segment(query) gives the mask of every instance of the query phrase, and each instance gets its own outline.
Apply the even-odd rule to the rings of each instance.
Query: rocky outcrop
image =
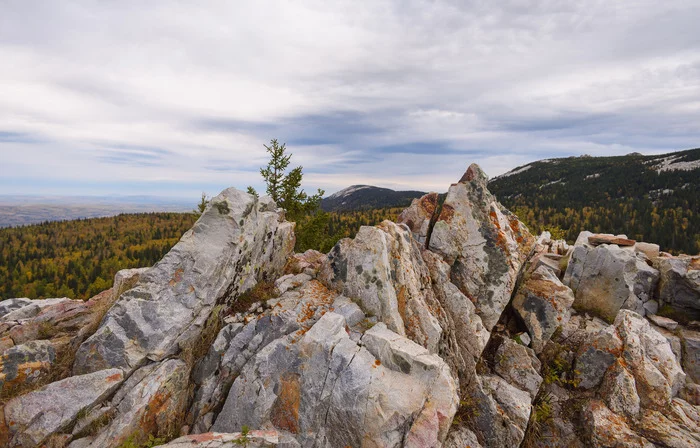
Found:
[[[91,372],[106,368],[119,367],[130,373],[146,363],[177,355],[183,357],[193,350],[205,325],[216,306],[251,288],[260,280],[277,277],[293,249],[293,224],[284,222],[282,213],[277,211],[275,203],[268,198],[259,199],[234,189],[227,189],[211,200],[211,204],[196,223],[159,263],[141,275],[135,287],[125,292],[107,314],[99,329],[78,350],[73,371],[77,374]]]
[[[534,242],[526,227],[511,213],[499,204],[496,199],[487,189],[487,178],[478,166],[471,165],[460,181],[451,186],[431,233],[428,249],[442,256],[451,269],[451,280],[473,303],[485,327],[489,332],[493,328],[510,299],[520,268],[527,257]]]
[[[355,238],[341,240],[328,255],[313,250],[293,255],[293,226],[269,198],[257,198],[229,188],[216,197],[195,225],[165,257],[152,268],[120,271],[112,288],[88,301],[11,299],[0,303],[0,404],[0,444],[9,446],[98,447],[148,446],[166,442],[168,447],[441,447],[525,447],[700,446],[700,389],[698,367],[700,336],[682,313],[693,315],[696,265],[694,257],[674,257],[660,252],[657,246],[617,235],[582,233],[573,247],[544,233],[537,239],[487,191],[485,175],[473,164],[458,183],[451,186],[443,205],[434,192],[414,201],[398,220],[360,229]]]

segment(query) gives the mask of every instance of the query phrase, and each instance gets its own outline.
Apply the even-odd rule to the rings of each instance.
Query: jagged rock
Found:
[[[517,292],[512,303],[513,308],[525,324],[532,339],[532,347],[536,353],[540,353],[557,328],[567,323],[570,316],[570,308],[574,301],[573,291],[561,283],[551,270],[544,266],[538,266],[525,280]]]
[[[114,418],[91,442],[91,447],[115,448],[129,442],[138,446],[148,441],[150,435],[157,437],[169,436],[174,433],[183,417],[187,400],[187,389],[189,370],[184,361],[171,359],[143,367],[133,373],[111,400],[110,406],[117,413]]]
[[[682,365],[682,345],[680,337],[674,333],[664,328],[658,327],[652,324],[651,327],[657,332],[666,338],[676,359],[678,363]]]
[[[432,221],[438,208],[438,194],[431,192],[420,198],[414,199],[409,207],[402,212],[397,219],[397,223],[406,224],[411,231],[415,239],[421,246],[425,246],[429,233]]]
[[[183,357],[189,356],[205,324],[217,303],[232,299],[264,278],[274,278],[279,274],[294,246],[293,223],[282,222],[282,213],[276,211],[276,204],[267,197],[260,198],[229,188],[213,199],[192,229],[185,233],[181,239],[159,263],[141,275],[135,287],[122,294],[114,306],[109,310],[97,332],[82,344],[76,355],[74,373],[83,373],[110,367],[119,367],[131,372],[148,361],[157,361],[178,353]]]
[[[687,402],[692,405],[696,406],[700,406],[700,384],[686,382],[686,383],[679,393],[679,397]]]
[[[445,343],[441,346],[440,351],[448,364],[452,365],[456,372],[460,372],[459,376],[472,376],[474,368],[488,342],[490,335],[484,326],[480,317],[477,313],[474,305],[455,285],[450,282],[450,266],[442,260],[440,256],[429,251],[423,251],[422,255],[428,267],[432,281],[435,296],[444,311],[444,321],[442,325]]]
[[[108,369],[84,375],[74,376],[51,384],[41,389],[13,399],[6,404],[4,410],[5,422],[12,436],[10,446],[33,447],[40,445],[52,434],[69,426],[77,417],[82,410],[89,408],[103,400],[119,386],[123,379],[123,372],[118,369]]]
[[[682,329],[680,333],[681,336],[683,369],[693,382],[700,384],[700,332]]]
[[[624,344],[622,358],[634,376],[638,393],[643,407],[662,409],[670,404],[672,398],[677,394],[684,383],[686,375],[681,368],[666,338],[651,328],[648,321],[632,311],[626,310],[621,310],[616,319],[615,324],[616,329]]]
[[[655,448],[653,443],[633,431],[624,420],[612,412],[600,400],[591,400],[583,410],[585,428],[589,436],[592,447],[599,448],[615,447],[618,448]]]
[[[279,278],[275,282],[275,286],[279,294],[283,294],[288,290],[298,287],[312,279],[312,276],[304,273],[293,275],[295,274],[288,274]]]
[[[429,305],[435,302],[430,285],[430,273],[421,256],[420,249],[407,228],[385,220],[380,226],[372,227],[362,226],[354,240],[343,239],[333,249],[329,255],[332,273],[326,281],[331,287],[349,297],[357,300],[364,310],[386,324],[391,330],[424,346],[434,353],[436,352],[442,331],[438,321],[430,311]]]
[[[499,412],[503,414],[507,422],[505,430],[509,433],[504,439],[497,442],[490,440],[488,446],[518,446],[524,437],[531,411],[531,396],[525,391],[520,390],[498,376],[487,375],[481,377],[484,388],[493,399],[497,405]]]
[[[594,234],[587,237],[589,245],[596,246],[603,244],[614,244],[620,246],[634,246],[636,242],[635,240],[628,239],[622,235],[618,236],[607,234]]]
[[[444,441],[457,403],[456,385],[443,361],[420,346],[388,330],[382,322],[366,332],[367,348],[358,345],[350,339],[345,330],[345,318],[329,311],[298,340],[292,334],[275,340],[258,352],[234,381],[225,404],[212,429],[215,433],[237,431],[244,425],[255,427],[274,427],[294,433],[302,446],[314,441],[321,446],[358,446],[362,444],[385,446],[417,446]]]
[[[431,234],[428,248],[442,256],[451,267],[451,280],[475,305],[485,327],[489,331],[493,328],[510,299],[520,269],[534,243],[534,239],[523,224],[511,213],[499,204],[496,199],[487,189],[487,177],[476,164],[472,164],[458,183],[451,186]]]
[[[535,355],[533,350],[519,344],[511,339],[503,338],[501,343],[497,349],[494,361],[494,371],[500,376],[514,386],[529,393],[532,399],[534,399],[538,391],[543,380],[539,373],[541,366],[539,359]]]
[[[656,258],[655,267],[660,271],[660,278],[658,288],[658,298],[662,305],[667,305],[671,307],[688,320],[700,320],[700,256],[691,257],[687,256]]]
[[[618,414],[625,415],[633,419],[637,418],[640,411],[640,399],[637,393],[634,376],[627,371],[622,362],[618,359],[608,370],[605,375],[600,390],[601,396],[610,410]]]
[[[689,422],[687,419],[682,422],[673,421],[673,416],[667,416],[663,413],[655,410],[647,409],[642,412],[642,416],[639,424],[640,428],[640,433],[649,440],[659,446],[673,448],[683,448],[700,446],[700,427],[698,427],[697,422]]]
[[[590,312],[612,323],[620,309],[630,309],[644,315],[644,303],[652,299],[652,295],[660,274],[632,251],[613,245],[606,244],[591,248],[584,245],[575,247],[562,282],[571,288],[575,296],[574,309]]]
[[[660,327],[664,328],[668,330],[673,331],[678,327],[678,322],[675,321],[669,318],[652,314],[647,314],[647,318],[654,324]]]
[[[247,448],[270,448],[274,447],[285,448],[292,448],[300,446],[291,437],[287,437],[274,430],[253,430],[244,435],[240,432],[234,433],[208,433],[192,435],[181,437],[161,446],[164,448],[222,448],[236,446],[244,446]]]
[[[589,334],[583,345],[579,349],[576,359],[575,367],[577,386],[583,389],[591,389],[599,385],[602,380],[605,373],[608,369],[622,353],[623,344],[614,326],[609,326],[596,333]]]

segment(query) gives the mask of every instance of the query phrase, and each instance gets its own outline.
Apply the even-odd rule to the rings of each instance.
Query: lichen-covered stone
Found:
[[[477,165],[471,165],[460,182],[451,186],[431,234],[428,248],[441,255],[451,268],[451,281],[475,304],[477,312],[487,330],[491,330],[509,301],[520,269],[534,243],[534,239],[517,217],[504,208],[487,189],[487,177]]]
[[[652,299],[652,295],[658,281],[659,274],[657,270],[651,267],[632,250],[614,245],[603,244],[594,248],[584,245],[576,246],[571,256],[564,278],[563,283],[571,288],[575,295],[574,308],[580,311],[590,312],[610,322],[614,321],[619,309],[630,309],[640,314],[645,315],[644,303]]]
[[[161,261],[141,275],[135,287],[123,293],[108,313],[97,332],[82,344],[76,355],[74,373],[83,373],[110,367],[118,367],[130,372],[150,361],[157,361],[191,349],[198,339],[204,325],[216,304],[228,300],[232,300],[264,278],[278,276],[294,246],[293,223],[282,222],[282,215],[269,198],[258,199],[251,195],[229,188],[213,199],[193,228],[189,230]]]
[[[556,329],[566,324],[570,316],[570,308],[574,301],[574,296],[571,290],[560,282],[551,270],[544,266],[540,266],[527,276],[522,285],[518,290],[512,304],[515,311],[524,322],[532,339],[532,348],[539,354]]]

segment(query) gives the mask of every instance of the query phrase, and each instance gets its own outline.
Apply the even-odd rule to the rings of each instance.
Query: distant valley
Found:
[[[89,218],[106,217],[124,213],[175,212],[187,212],[192,210],[195,199],[190,203],[182,200],[145,196],[117,197],[84,197],[50,196],[0,196],[0,228],[36,224],[49,221],[62,221]]]

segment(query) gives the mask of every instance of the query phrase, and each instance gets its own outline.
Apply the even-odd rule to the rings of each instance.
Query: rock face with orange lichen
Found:
[[[126,446],[210,447],[443,447],[447,448],[574,447],[700,447],[700,324],[687,321],[700,306],[696,293],[697,257],[671,257],[652,245],[617,236],[582,232],[574,247],[544,234],[537,239],[487,191],[485,174],[473,164],[441,203],[434,192],[414,201],[398,220],[360,229],[355,238],[341,240],[328,255],[313,251],[293,255],[293,226],[269,198],[257,198],[230,188],[216,197],[193,228],[154,268],[118,272],[114,288],[84,303],[63,298],[47,302],[16,299],[0,302],[0,445],[18,447],[116,448]],[[667,318],[651,314],[666,310]]]
[[[451,266],[451,281],[475,304],[477,313],[488,331],[493,328],[510,299],[518,274],[535,240],[524,225],[511,213],[503,207],[487,189],[487,177],[477,165],[471,165],[460,181],[451,186],[431,233],[428,248],[441,256]]]

